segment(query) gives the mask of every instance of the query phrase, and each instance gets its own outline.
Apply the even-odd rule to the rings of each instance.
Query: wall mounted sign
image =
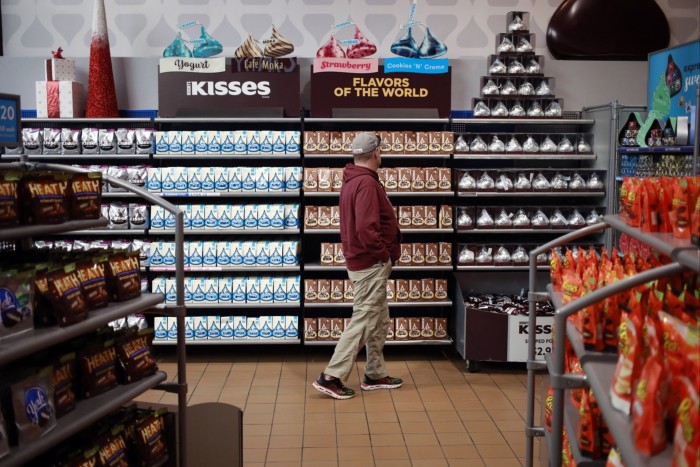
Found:
[[[234,117],[249,116],[298,117],[300,107],[300,86],[299,67],[295,59],[251,58],[235,58],[231,62],[224,71],[214,72],[200,70],[192,71],[160,71],[158,80],[159,114],[162,117]]]
[[[5,146],[17,146],[22,143],[20,118],[21,116],[20,95],[0,94],[0,147]]]
[[[385,71],[386,63],[375,73],[319,72],[312,66],[311,83],[311,117],[333,117],[333,109],[437,109],[439,118],[448,118],[450,114],[451,100],[451,70],[448,66],[446,73],[432,74]],[[423,60],[427,64],[433,60]]]
[[[700,39],[689,43],[655,52],[649,54],[648,77],[648,109],[656,111],[659,116],[683,116],[690,117],[692,108],[696,106],[696,91],[700,84]]]

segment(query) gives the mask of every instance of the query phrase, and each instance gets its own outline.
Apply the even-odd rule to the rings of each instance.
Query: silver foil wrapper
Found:
[[[508,110],[504,103],[500,101],[497,102],[497,103],[491,111],[491,115],[495,117],[504,117],[508,116]]]
[[[527,111],[527,116],[536,118],[538,117],[542,117],[544,116],[544,112],[539,102],[533,102],[530,106]]]
[[[494,225],[494,221],[493,219],[488,212],[484,209],[483,208],[478,218],[476,223],[477,227],[490,227]]]
[[[544,227],[549,225],[549,219],[542,210],[538,209],[531,219],[530,224],[535,227]]]
[[[538,74],[542,73],[542,69],[539,63],[539,62],[534,59],[531,59],[528,63],[527,67],[525,69],[525,73],[530,74]]]
[[[470,151],[473,152],[486,152],[487,150],[487,146],[486,144],[480,136],[477,136],[472,142],[470,146]]]
[[[508,176],[504,174],[500,174],[495,184],[496,189],[502,191],[508,191],[513,190],[514,184],[512,180]]]
[[[533,85],[528,81],[527,81],[520,85],[518,89],[518,93],[519,95],[530,96],[535,94],[535,89]]]
[[[540,147],[536,141],[532,136],[528,136],[523,144],[523,151],[527,153],[535,153],[539,152]]]
[[[598,176],[598,174],[594,172],[590,177],[586,184],[586,186],[590,189],[597,190],[601,190],[605,187],[604,186],[602,179]]]
[[[553,153],[557,151],[557,146],[552,139],[548,136],[547,136],[544,141],[540,144],[540,152],[547,153]]]
[[[503,153],[505,150],[505,143],[496,135],[494,135],[490,144],[489,145],[489,152],[496,153]]]
[[[474,117],[489,117],[491,114],[491,112],[487,105],[482,101],[478,101],[474,108],[473,113]]]
[[[556,209],[552,215],[550,219],[550,225],[553,227],[564,227],[568,226],[568,223],[566,218],[559,209]]]
[[[476,262],[479,263],[492,263],[493,261],[493,257],[490,249],[484,246],[482,246],[478,252],[476,256]]]
[[[525,30],[525,25],[522,20],[520,16],[514,16],[514,18],[512,22],[508,25],[508,31],[512,32],[513,31],[520,31]]]
[[[508,73],[511,74],[521,74],[525,73],[525,68],[521,62],[517,60],[513,60],[508,67]]]
[[[510,253],[505,247],[501,246],[500,246],[497,251],[493,258],[496,263],[509,263],[513,260]]]
[[[521,53],[523,53],[532,52],[533,48],[531,44],[525,37],[521,37],[518,42],[517,46],[516,47],[516,52]]]
[[[551,89],[546,80],[543,80],[538,86],[536,90],[536,95],[541,96],[548,96],[553,94]]]
[[[571,190],[583,190],[587,188],[586,183],[582,176],[577,172],[575,172],[572,176],[571,182],[570,182],[569,186]]]
[[[568,225],[572,227],[581,227],[587,224],[583,216],[577,209],[574,209],[574,210],[570,215],[567,220]]]
[[[495,226],[501,228],[508,228],[513,226],[513,222],[508,214],[505,209],[502,209],[496,218],[495,222]]]
[[[499,90],[498,86],[494,83],[494,81],[489,79],[486,84],[482,87],[482,95],[488,96],[495,95],[499,95]]]
[[[528,177],[523,173],[519,173],[514,184],[514,188],[520,190],[528,190],[532,188],[532,186]]]
[[[557,149],[559,153],[570,153],[574,152],[574,147],[573,145],[567,136],[564,136],[557,146]]]
[[[503,86],[501,90],[501,95],[513,95],[517,94],[517,89],[516,87],[511,80],[507,80],[505,84]]]
[[[524,108],[520,102],[516,101],[511,108],[508,115],[512,117],[523,117],[527,114],[526,113]]]
[[[492,74],[502,74],[506,73],[507,69],[506,65],[499,59],[496,59],[491,65],[489,69],[489,73]]]
[[[579,153],[588,153],[592,152],[592,149],[590,145],[585,139],[582,135],[578,138],[577,149]]]
[[[490,190],[495,188],[495,183],[492,177],[485,171],[480,177],[477,183],[477,188],[481,190]]]
[[[562,113],[561,105],[557,102],[556,101],[550,103],[545,110],[545,116],[548,117],[561,117]]]
[[[560,173],[556,173],[554,177],[552,179],[550,183],[551,184],[551,188],[557,190],[564,190],[568,189],[568,183],[564,176]]]
[[[460,135],[455,142],[455,151],[458,152],[469,152],[469,145],[464,138],[464,137]]]
[[[511,256],[511,260],[515,263],[528,263],[529,261],[529,255],[527,251],[521,246],[518,246]]]
[[[468,172],[464,172],[458,184],[458,188],[461,190],[476,190],[476,181]]]
[[[462,264],[470,263],[474,262],[475,258],[474,254],[468,247],[464,246],[461,250],[458,257],[458,262]]]
[[[515,47],[513,43],[508,37],[503,37],[502,42],[498,45],[497,49],[497,53],[506,53],[513,52],[515,51]]]
[[[542,191],[543,190],[551,190],[551,184],[543,174],[540,171],[536,176],[532,183],[533,189]]]
[[[520,209],[521,210],[518,210],[513,219],[513,226],[522,228],[530,225],[530,220],[524,210]]]
[[[592,225],[597,223],[601,221],[601,216],[594,210],[593,210],[587,215],[585,220],[587,225]]]
[[[469,214],[468,214],[466,209],[462,208],[460,209],[459,210],[459,214],[457,218],[457,223],[458,227],[469,227],[473,225],[473,220]]]
[[[522,152],[523,149],[521,145],[515,136],[512,136],[510,140],[508,142],[506,146],[506,152],[509,153],[515,153]]]

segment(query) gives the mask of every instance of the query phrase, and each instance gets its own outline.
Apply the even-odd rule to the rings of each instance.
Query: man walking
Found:
[[[371,133],[359,133],[352,142],[353,163],[345,166],[339,206],[341,227],[341,239],[349,278],[353,281],[354,301],[351,322],[340,337],[330,362],[312,386],[319,391],[337,399],[349,399],[356,393],[342,383],[350,377],[358,351],[366,345],[367,360],[364,379],[361,384],[362,390],[389,389],[398,388],[404,383],[401,379],[388,376],[383,355],[383,349],[388,329],[389,314],[386,296],[387,280],[391,272],[392,264],[399,258],[401,236],[392,206],[378,178],[377,169],[381,166],[380,139],[378,135]]]

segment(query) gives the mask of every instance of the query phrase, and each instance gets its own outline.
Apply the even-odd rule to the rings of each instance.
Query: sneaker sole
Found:
[[[334,392],[326,388],[320,384],[316,380],[311,384],[316,390],[333,398],[341,400],[349,399],[355,396],[355,394],[349,395],[341,395]]]
[[[367,385],[363,383],[361,385],[361,389],[365,391],[370,391],[380,389],[395,389],[401,387],[403,383],[397,384],[387,384],[371,385]]]

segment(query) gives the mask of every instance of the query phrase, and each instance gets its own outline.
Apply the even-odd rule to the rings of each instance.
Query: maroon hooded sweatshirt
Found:
[[[342,187],[340,195],[339,210],[341,225],[341,238],[347,269],[353,271],[367,269],[378,262],[397,261],[400,255],[400,246],[401,236],[394,211],[376,172],[370,169],[352,164],[347,164],[344,170]]]

